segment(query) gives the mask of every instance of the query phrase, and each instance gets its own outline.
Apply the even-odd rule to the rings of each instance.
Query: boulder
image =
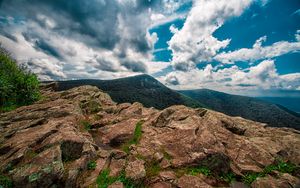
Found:
[[[180,177],[178,180],[177,186],[180,188],[187,188],[191,187],[196,188],[212,188],[212,186],[211,186],[206,183],[201,179],[195,176],[183,175],[185,176]]]
[[[127,166],[125,170],[126,174],[126,177],[134,180],[138,180],[143,179],[146,175],[146,173],[144,165],[145,162],[142,160],[136,160],[132,161],[129,161]]]

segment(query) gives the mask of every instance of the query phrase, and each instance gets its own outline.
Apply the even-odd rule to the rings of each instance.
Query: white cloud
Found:
[[[235,16],[241,15],[245,8],[249,6],[252,0],[221,0],[217,1],[207,0],[195,0],[193,6],[193,7],[188,15],[185,23],[182,29],[178,31],[173,27],[172,30],[175,33],[169,42],[169,47],[172,51],[173,56],[172,63],[175,69],[184,70],[188,70],[195,67],[195,64],[206,61],[210,61],[217,53],[220,49],[224,48],[228,45],[230,41],[229,39],[221,41],[213,36],[213,32],[221,26],[222,26],[226,19]]]
[[[265,60],[255,66],[243,70],[239,68],[235,65],[229,68],[226,68],[215,70],[209,63],[205,68],[201,69],[193,69],[189,71],[175,71],[170,73],[165,76],[160,77],[159,80],[172,88],[177,89],[185,89],[206,88],[233,93],[240,93],[242,90],[244,95],[248,91],[252,90],[285,89],[295,89],[299,88],[300,84],[300,73],[288,74],[283,75],[279,75],[277,71],[273,60]],[[176,80],[177,84],[174,84],[173,80]]]
[[[229,52],[224,52],[217,55],[213,58],[223,63],[234,63],[238,61],[249,62],[253,62],[258,60],[274,58],[288,53],[300,52],[300,43],[299,39],[300,39],[298,32],[297,32],[295,37],[297,41],[295,42],[281,41],[271,44],[273,45],[267,46],[262,46],[262,43],[266,41],[266,36],[259,38],[255,43],[252,48],[245,48],[239,49],[235,51]]]
[[[166,68],[170,66],[170,63],[168,62],[154,62],[152,61],[147,63],[148,72],[149,74],[153,74],[161,71]]]
[[[300,30],[297,30],[295,36],[296,39],[299,43],[300,41]]]

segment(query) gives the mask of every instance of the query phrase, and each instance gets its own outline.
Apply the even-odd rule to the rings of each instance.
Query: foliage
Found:
[[[142,136],[142,126],[143,122],[141,121],[139,121],[136,125],[133,138],[132,140],[132,144],[138,144]]]
[[[264,177],[268,174],[272,173],[273,171],[277,171],[283,173],[292,173],[297,170],[298,167],[295,165],[291,163],[282,161],[283,160],[280,160],[276,162],[277,163],[265,167],[263,171],[258,173],[250,173],[246,174],[243,178],[243,182],[244,182],[249,185],[259,177]]]
[[[204,166],[197,166],[195,167],[190,167],[187,169],[187,173],[190,175],[194,175],[194,176],[198,174],[204,174],[206,176],[210,176],[212,174],[209,168],[208,168]]]
[[[28,181],[31,182],[37,181],[40,177],[40,174],[38,173],[34,173],[32,174],[28,177]]]
[[[84,128],[85,130],[89,131],[92,127],[91,123],[87,120],[81,120],[80,123]]]
[[[97,166],[97,165],[96,161],[92,161],[88,162],[87,166],[88,170],[95,170]]]
[[[9,177],[2,175],[0,175],[0,187],[7,188],[12,188],[13,187],[13,183],[11,179]]]
[[[23,66],[18,66],[17,62],[11,58],[9,54],[0,46],[0,111],[8,111],[13,109],[19,106],[32,104],[34,102],[40,99],[41,96],[39,90],[39,82],[36,75],[27,70],[27,68]]]
[[[138,144],[142,136],[142,127],[143,121],[139,121],[136,125],[134,132],[133,138],[131,139],[127,142],[122,145],[122,148],[124,152],[129,153],[130,149],[130,146],[134,144],[134,145]]]
[[[228,172],[230,173],[222,174],[220,178],[221,179],[225,181],[225,182],[230,183],[236,180],[236,175],[232,172]]]
[[[172,159],[172,156],[167,152],[163,149],[162,152],[165,159],[170,160]]]
[[[151,177],[157,176],[161,170],[161,168],[158,162],[156,161],[151,161],[147,163],[146,163],[145,167],[146,175],[148,178]]]
[[[132,180],[128,178],[126,178],[125,172],[123,169],[119,176],[115,177],[109,176],[110,170],[108,169],[104,169],[99,175],[96,181],[98,186],[98,188],[106,188],[110,185],[116,182],[122,182],[125,188],[135,188],[142,187],[142,184],[137,183]]]

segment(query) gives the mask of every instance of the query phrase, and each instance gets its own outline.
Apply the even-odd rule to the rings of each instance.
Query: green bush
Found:
[[[296,171],[299,167],[294,164],[293,164],[289,162],[285,162],[281,160],[278,160],[275,164],[271,164],[271,165],[265,167],[263,171],[258,173],[250,173],[246,174],[243,178],[243,182],[250,185],[253,182],[259,177],[264,177],[268,174],[270,174],[274,171],[277,171],[281,173],[290,173],[290,174]]]
[[[13,187],[13,183],[11,179],[9,177],[2,175],[0,175],[0,187],[7,188],[12,188]]]
[[[95,170],[97,166],[97,165],[96,161],[91,161],[87,164],[88,170]]]
[[[110,185],[116,182],[122,182],[125,188],[137,188],[144,187],[142,184],[142,182],[135,182],[132,180],[128,178],[126,178],[125,172],[126,171],[122,170],[119,176],[115,177],[109,176],[110,170],[108,169],[104,169],[99,175],[97,178],[96,182],[98,186],[98,188],[106,188]]]
[[[18,66],[17,62],[0,46],[0,111],[8,111],[13,109],[19,106],[31,104],[36,101],[40,98],[39,86],[39,82],[37,76],[29,71],[23,66]]]

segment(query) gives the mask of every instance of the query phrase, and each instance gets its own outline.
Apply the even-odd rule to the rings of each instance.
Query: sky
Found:
[[[24,64],[42,80],[64,80],[90,78],[95,79],[111,79],[143,74],[150,74],[170,88],[180,90],[206,88],[235,94],[250,95],[258,95],[279,93],[283,96],[300,91],[300,0],[294,0],[122,0],[0,0],[0,41],[2,46],[7,49],[20,64]]]

